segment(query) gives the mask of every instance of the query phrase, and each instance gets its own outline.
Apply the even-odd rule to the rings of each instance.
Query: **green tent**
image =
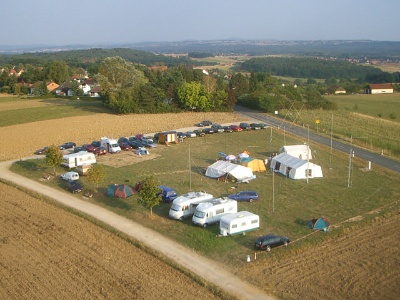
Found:
[[[126,198],[135,194],[136,192],[129,186],[124,184],[118,185],[114,184],[110,184],[107,190],[107,196],[111,197],[122,198]]]
[[[307,223],[307,227],[311,228],[314,230],[320,230],[325,232],[329,230],[330,225],[329,221],[325,218],[323,217],[319,217],[321,218],[313,219]]]

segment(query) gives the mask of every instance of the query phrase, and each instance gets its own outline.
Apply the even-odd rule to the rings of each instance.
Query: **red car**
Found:
[[[230,125],[230,126],[232,130],[232,131],[237,132],[243,131],[244,130],[237,125]]]
[[[92,152],[96,155],[105,155],[107,153],[107,149],[104,147],[96,147],[94,151]]]
[[[125,142],[120,142],[119,145],[121,149],[121,150],[126,151],[132,150],[133,149],[132,146]]]
[[[87,151],[90,152],[94,152],[96,148],[94,145],[90,144],[86,144],[82,145],[82,147],[83,148]]]

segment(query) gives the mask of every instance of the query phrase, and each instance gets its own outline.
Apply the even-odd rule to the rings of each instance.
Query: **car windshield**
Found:
[[[120,146],[117,144],[111,144],[111,145],[113,148],[118,147]]]
[[[182,209],[183,208],[179,205],[173,204],[170,209],[176,211],[181,211]]]
[[[206,214],[205,212],[200,211],[196,210],[194,216],[198,218],[204,218]]]

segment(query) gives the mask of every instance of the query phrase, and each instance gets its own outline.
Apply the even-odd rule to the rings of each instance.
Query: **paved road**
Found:
[[[281,129],[289,133],[304,138],[306,141],[309,137],[309,140],[326,146],[331,147],[331,139],[311,132],[306,128],[300,127],[286,121],[251,110],[240,106],[236,106],[234,111],[248,118],[261,121],[268,124]],[[334,140],[332,140],[332,149],[334,149],[342,152],[346,155],[350,155],[350,149],[354,150],[354,155],[366,161],[370,161],[372,166],[375,164],[396,172],[400,173],[400,162],[380,154],[377,154],[361,148]]]
[[[267,295],[257,288],[243,281],[231,273],[222,265],[214,261],[210,260],[183,246],[173,241],[166,238],[162,235],[141,225],[93,204],[81,200],[69,193],[51,188],[38,182],[19,175],[8,170],[13,161],[0,162],[0,177],[17,185],[44,195],[68,207],[70,207],[96,219],[110,226],[150,247],[159,251],[180,265],[231,294],[241,299],[275,299]]]

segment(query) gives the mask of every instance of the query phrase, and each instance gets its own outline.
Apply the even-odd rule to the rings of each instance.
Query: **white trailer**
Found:
[[[220,234],[223,236],[239,234],[244,234],[245,232],[249,232],[255,230],[259,228],[259,216],[250,212],[246,211],[241,211],[236,213],[223,216],[220,221]]]
[[[86,151],[79,151],[81,152],[63,155],[63,161],[61,165],[70,169],[74,167],[82,166],[84,165],[96,163],[96,158],[94,154]]]
[[[100,142],[101,147],[105,147],[109,153],[116,153],[121,152],[121,149],[117,141],[118,140],[108,138],[106,137],[102,137]]]
[[[197,206],[202,202],[209,201],[214,198],[211,194],[201,191],[199,192],[190,192],[182,195],[173,200],[171,207],[169,211],[169,217],[173,219],[177,219],[181,220],[189,217],[193,215]]]
[[[210,224],[217,223],[220,221],[221,217],[227,214],[237,213],[237,201],[232,199],[224,198],[218,198],[207,202],[200,203],[197,207],[193,216],[192,220],[195,225],[201,226],[205,228]]]

